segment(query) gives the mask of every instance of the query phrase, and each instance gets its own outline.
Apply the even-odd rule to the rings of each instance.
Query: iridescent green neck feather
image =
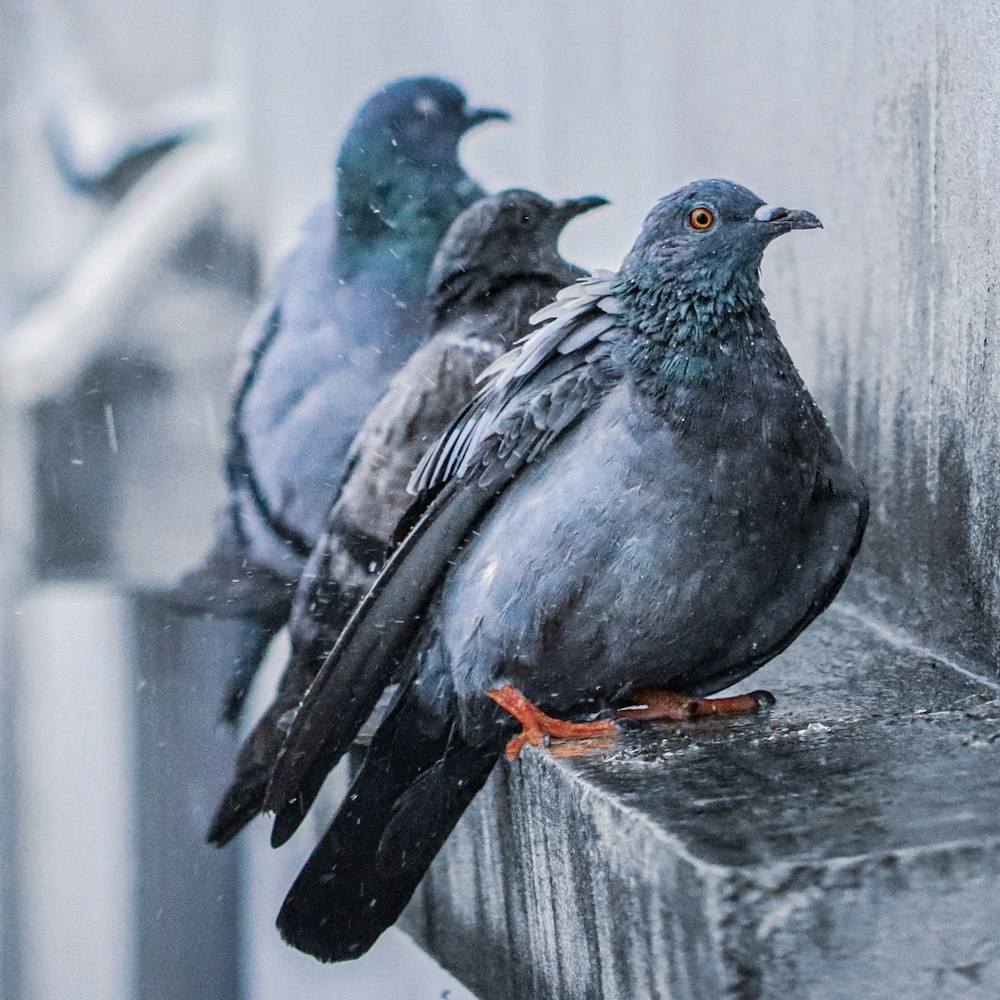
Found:
[[[745,366],[757,339],[777,337],[773,324],[764,304],[756,267],[735,269],[727,274],[697,272],[685,274],[648,268],[635,270],[624,267],[614,290],[624,307],[623,317],[637,335],[628,341],[624,356],[639,385],[652,395],[660,395],[676,385],[707,385],[723,381]]]
[[[405,300],[414,300],[423,294],[428,273],[439,242],[456,215],[483,193],[466,175],[456,160],[441,164],[433,171],[408,159],[392,146],[387,136],[365,144],[346,144],[338,161],[337,217],[337,277],[348,281],[365,275]]]

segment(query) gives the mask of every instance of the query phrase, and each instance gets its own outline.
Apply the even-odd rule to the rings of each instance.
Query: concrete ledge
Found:
[[[649,725],[582,759],[568,760],[530,749],[515,766],[501,766],[454,834],[404,917],[407,931],[482,998],[855,998],[860,997],[993,998],[1000,994],[1000,698],[997,688],[913,651],[843,606],[833,609],[785,654],[749,681],[776,693],[778,706],[761,718]]]

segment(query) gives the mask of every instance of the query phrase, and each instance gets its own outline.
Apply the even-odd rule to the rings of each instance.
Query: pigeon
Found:
[[[503,110],[469,107],[459,87],[432,76],[392,82],[367,100],[352,122],[338,154],[335,198],[319,206],[308,219],[299,242],[284,264],[271,294],[254,316],[247,330],[245,356],[232,403],[226,461],[228,502],[214,547],[202,567],[180,580],[174,602],[185,610],[243,619],[247,626],[233,657],[232,675],[223,715],[230,722],[237,720],[252,677],[271,638],[287,622],[296,583],[324,527],[350,443],[367,413],[383,394],[391,377],[430,332],[424,297],[427,278],[439,241],[458,214],[485,194],[458,163],[458,142],[473,125],[510,117]]]
[[[400,681],[342,806],[295,881],[279,911],[278,929],[289,944],[326,962],[361,955],[394,922],[462,813],[504,753],[513,759],[525,744],[610,733],[625,719],[682,718],[757,708],[774,700],[766,691],[709,699],[780,653],[833,600],[863,539],[868,509],[867,488],[845,457],[790,359],[765,306],[758,278],[763,251],[776,236],[821,225],[812,213],[770,205],[739,184],[719,179],[695,182],[658,201],[617,273],[596,272],[537,314],[538,329],[492,367],[481,391],[421,461],[411,482],[422,512],[355,611],[296,714],[273,772],[266,807],[299,816],[298,795],[345,750],[388,680]]]
[[[339,497],[330,512],[324,536],[312,554],[297,590],[290,622],[293,653],[276,696],[245,741],[236,764],[235,775],[216,813],[207,839],[225,845],[262,807],[273,762],[285,736],[283,721],[297,707],[353,609],[366,592],[390,548],[394,532],[412,499],[406,489],[409,476],[426,450],[474,395],[477,375],[531,330],[527,319],[561,289],[586,274],[560,257],[557,240],[567,222],[607,202],[595,195],[553,202],[532,191],[513,189],[474,203],[452,224],[437,253],[428,284],[433,336],[411,356],[365,421],[353,443]]]

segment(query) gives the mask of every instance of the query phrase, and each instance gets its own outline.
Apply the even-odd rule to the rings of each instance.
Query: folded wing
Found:
[[[410,479],[420,517],[393,554],[350,620],[309,690],[291,726],[272,775],[266,806],[277,814],[272,842],[282,843],[296,829],[326,775],[349,746],[376,703],[417,628],[447,566],[467,536],[520,469],[595,406],[619,378],[610,347],[625,332],[617,319],[617,304],[611,292],[611,277],[604,271],[565,290],[555,302],[534,317],[545,324],[487,370],[486,385],[427,454]]]

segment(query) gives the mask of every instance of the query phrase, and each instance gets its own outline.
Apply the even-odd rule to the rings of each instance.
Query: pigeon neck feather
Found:
[[[621,302],[623,317],[635,335],[625,342],[626,361],[641,386],[657,396],[677,384],[711,384],[728,379],[747,364],[762,339],[770,341],[778,337],[763,300],[757,268],[737,268],[725,274],[717,267],[701,269],[695,266],[684,271],[664,268],[658,274],[648,267],[637,274],[623,267],[613,291]]]
[[[342,150],[337,169],[335,277],[347,282],[366,275],[404,301],[415,301],[424,295],[425,284],[438,243],[457,214],[482,194],[456,161],[439,165],[432,171],[407,159],[399,151],[353,146]]]

